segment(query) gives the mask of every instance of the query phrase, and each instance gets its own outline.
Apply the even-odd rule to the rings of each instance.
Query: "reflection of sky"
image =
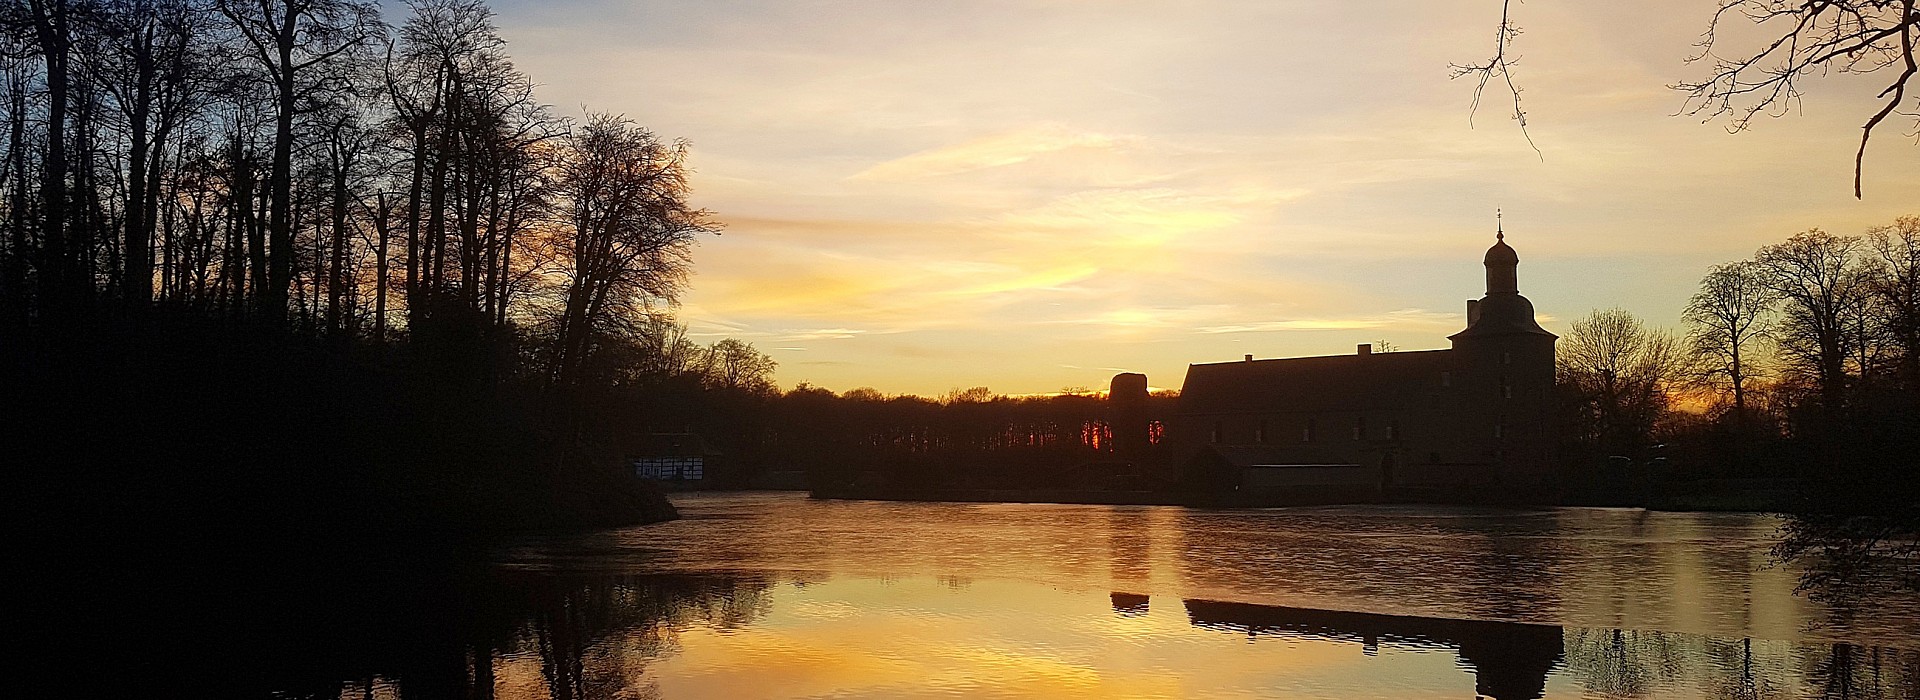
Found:
[[[499,655],[493,665],[494,696],[507,700],[553,697],[548,680],[553,664],[576,664],[585,697],[747,698],[1466,698],[1479,691],[1507,700],[1546,698],[1716,698],[1759,688],[1766,692],[1746,697],[1913,697],[1920,650],[1867,649],[1646,631],[1520,626],[1345,614],[1329,628],[1324,613],[1273,609],[1262,622],[1196,624],[1187,601],[1155,597],[1144,615],[1112,610],[1104,593],[1001,578],[957,582],[930,577],[834,577],[771,583],[759,615],[722,624],[683,614],[660,628],[569,631],[565,639],[540,639],[554,627],[534,625],[520,648]],[[1837,677],[1835,660],[1846,653],[1863,662]],[[639,636],[669,638],[669,644],[628,644],[622,640]],[[1272,628],[1273,617],[1312,622]],[[1440,638],[1422,637],[1439,626],[1453,626]],[[623,585],[647,587],[644,577]]]
[[[552,664],[575,664],[588,697],[1085,698],[1465,698],[1483,690],[1566,698],[1822,697],[1822,689],[1844,688],[1850,697],[1920,700],[1919,600],[1881,598],[1872,617],[1837,626],[1822,608],[1793,595],[1793,571],[1762,565],[1776,520],[1752,514],[1657,513],[1623,509],[1520,510],[1416,506],[1334,507],[1212,511],[1179,508],[833,501],[788,494],[676,494],[683,520],[604,533],[530,539],[501,551],[501,563],[521,576],[552,577],[540,590],[588,585],[526,617],[521,637],[492,664],[499,698],[546,698]],[[563,624],[552,610],[580,608]]]
[[[1522,283],[1554,331],[1591,308],[1620,305],[1669,325],[1703,268],[1814,225],[1849,234],[1911,212],[1920,163],[1894,123],[1868,157],[1868,200],[1851,200],[1851,156],[1874,92],[1865,81],[1833,78],[1812,84],[1802,112],[1737,137],[1673,113],[1681,103],[1664,85],[1699,73],[1681,64],[1714,5],[1710,0],[1524,4],[1519,71],[1541,156],[1529,149],[1493,97],[1468,128],[1469,85],[1446,80],[1448,62],[1483,58],[1501,5],[1497,0],[1314,2],[1299,0],[1165,2],[754,0],[499,0],[500,23],[516,58],[563,113],[585,106],[626,113],[664,135],[693,141],[696,197],[730,227],[703,245],[683,315],[703,337],[741,336],[776,355],[782,382],[927,393],[981,384],[1016,393],[1100,385],[1117,369],[1147,372],[1156,386],[1177,386],[1186,362],[1351,351],[1353,343],[1384,339],[1409,349],[1441,346],[1480,287],[1478,255],[1490,241],[1493,209],[1502,206],[1523,262]]]
[[[507,553],[512,566],[539,569],[652,572],[773,572],[826,578],[957,577],[955,581],[1021,580],[1051,588],[1085,592],[1110,606],[1109,592],[1151,595],[1156,603],[1185,598],[1372,613],[1791,640],[1868,642],[1920,648],[1920,599],[1883,600],[1847,625],[1833,626],[1829,611],[1794,594],[1795,570],[1766,563],[1778,520],[1754,514],[1665,513],[1623,509],[1510,510],[1431,506],[1365,506],[1216,511],[1167,507],[922,503],[816,500],[792,493],[676,494],[683,520],[583,537]]]
[[[680,634],[682,652],[651,666],[665,698],[740,696],[744,688],[765,689],[764,697],[968,697],[1127,698],[1233,696],[1263,689],[1291,688],[1297,697],[1336,696],[1364,687],[1399,698],[1471,696],[1473,676],[1456,669],[1451,651],[1393,649],[1384,661],[1367,659],[1359,642],[1262,639],[1193,628],[1177,598],[1156,600],[1145,617],[1121,616],[1110,609],[1104,592],[1064,590],[1015,581],[977,581],[958,589],[917,578],[885,582],[873,579],[835,580],[822,585],[777,588],[769,615],[746,629],[723,634],[694,627]],[[1387,677],[1377,675],[1386,663],[1394,669]]]

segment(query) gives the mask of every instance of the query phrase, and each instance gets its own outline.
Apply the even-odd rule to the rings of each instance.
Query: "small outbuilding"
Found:
[[[629,444],[628,460],[636,478],[693,485],[705,481],[709,469],[720,453],[710,448],[700,435],[692,433],[656,433],[635,436]]]

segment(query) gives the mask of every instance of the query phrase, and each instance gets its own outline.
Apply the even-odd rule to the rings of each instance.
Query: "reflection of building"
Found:
[[[1386,615],[1186,599],[1185,605],[1193,626],[1230,630],[1252,635],[1303,636],[1363,642],[1371,651],[1383,642],[1456,648],[1460,663],[1475,670],[1477,694],[1498,700],[1532,700],[1543,697],[1547,675],[1562,661],[1562,628],[1558,626]]]
[[[711,460],[719,454],[710,449],[700,435],[688,433],[638,434],[630,444],[628,459],[635,475],[640,478],[660,481],[697,482],[704,480]]]
[[[1125,617],[1135,617],[1149,613],[1150,599],[1149,595],[1129,593],[1115,591],[1110,593],[1110,602],[1114,612]]]
[[[1536,324],[1532,303],[1517,291],[1517,255],[1501,236],[1485,255],[1486,295],[1467,304],[1467,328],[1451,336],[1452,349],[1375,353],[1365,344],[1353,355],[1256,360],[1190,365],[1169,435],[1194,479],[1253,501],[1368,500],[1385,490],[1526,492],[1544,486],[1552,439],[1548,426],[1556,337]]]

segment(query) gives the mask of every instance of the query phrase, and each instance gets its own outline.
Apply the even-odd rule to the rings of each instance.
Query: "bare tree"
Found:
[[[319,269],[324,269],[325,307],[323,327],[327,333],[342,337],[350,334],[349,324],[342,319],[352,295],[347,270],[350,257],[350,242],[356,237],[349,230],[358,210],[359,190],[372,149],[373,133],[364,125],[363,106],[348,98],[330,105],[322,114],[323,118],[315,125],[320,137],[322,154],[321,169],[326,180],[328,225],[329,232],[326,261],[315,261]]]
[[[329,82],[342,74],[326,70],[329,64],[364,46],[382,30],[376,6],[344,0],[218,0],[219,9],[240,33],[249,48],[247,54],[261,72],[272,91],[275,117],[268,188],[270,198],[266,282],[261,293],[262,308],[272,319],[284,316],[293,269],[293,158],[296,116],[309,109],[308,98],[333,86]]]
[[[618,116],[596,113],[563,141],[555,171],[555,204],[563,214],[562,232],[551,241],[563,264],[559,317],[554,320],[555,374],[568,382],[583,368],[598,334],[619,331],[637,320],[648,318],[654,305],[675,301],[686,279],[691,248],[697,235],[718,230],[705,213],[686,204],[685,143],[662,143],[652,133]]]
[[[80,56],[92,83],[102,86],[112,98],[126,138],[122,224],[124,256],[123,295],[132,308],[141,308],[150,301],[154,294],[151,244],[159,215],[163,161],[170,141],[204,91],[210,50],[208,9],[195,0],[108,0],[86,16],[91,44]]]
[[[689,338],[687,326],[664,314],[653,314],[637,327],[635,336],[642,348],[640,373],[661,377],[669,377],[697,373],[704,355],[696,343]]]
[[[1560,342],[1556,359],[1556,372],[1563,387],[1574,393],[1582,404],[1585,436],[1613,454],[1633,452],[1651,442],[1653,431],[1668,408],[1671,392],[1689,371],[1687,359],[1677,339],[1663,331],[1646,328],[1640,320],[1624,309],[1597,310],[1571,324],[1569,334]]]
[[[75,287],[86,282],[79,280],[67,234],[68,192],[67,119],[71,70],[72,26],[68,0],[29,0],[30,16],[38,48],[45,63],[44,78],[47,92],[45,113],[46,149],[42,162],[39,257],[36,264],[42,308],[68,309],[77,296]]]
[[[755,394],[771,394],[776,390],[772,378],[778,363],[767,355],[758,351],[751,343],[729,338],[717,342],[706,350],[700,362],[704,383],[711,388],[740,390]]]
[[[1868,230],[1867,236],[1876,255],[1873,289],[1880,296],[1887,338],[1897,347],[1898,379],[1910,388],[1920,388],[1920,216],[1905,216],[1897,219],[1893,224]]]
[[[1876,345],[1870,307],[1873,301],[1870,275],[1860,238],[1835,236],[1815,228],[1793,236],[1785,242],[1762,247],[1754,259],[1772,293],[1779,299],[1779,319],[1772,333],[1786,368],[1813,382],[1830,406],[1838,406],[1853,374],[1872,370],[1862,362]]]
[[[1772,305],[1775,296],[1752,262],[1736,262],[1714,266],[1702,280],[1700,289],[1690,298],[1682,317],[1691,327],[1689,338],[1692,351],[1701,362],[1699,366],[1710,383],[1726,387],[1733,397],[1736,420],[1748,410],[1747,385],[1755,376],[1754,347],[1765,333],[1763,319]]]

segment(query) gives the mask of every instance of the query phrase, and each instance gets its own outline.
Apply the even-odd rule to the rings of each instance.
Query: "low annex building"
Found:
[[[1532,303],[1518,292],[1517,255],[1500,234],[1485,255],[1486,295],[1467,304],[1467,328],[1449,337],[1451,349],[1376,353],[1364,344],[1352,355],[1267,359],[1190,365],[1177,409],[1166,425],[1175,461],[1191,481],[1256,502],[1347,501],[1436,493],[1452,497],[1519,498],[1545,490],[1552,456],[1550,393],[1553,386],[1556,336],[1537,325]]]
[[[697,485],[706,479],[708,470],[715,458],[720,456],[719,452],[709,447],[701,435],[691,433],[655,433],[632,436],[627,447],[627,460],[637,478],[686,485]]]

